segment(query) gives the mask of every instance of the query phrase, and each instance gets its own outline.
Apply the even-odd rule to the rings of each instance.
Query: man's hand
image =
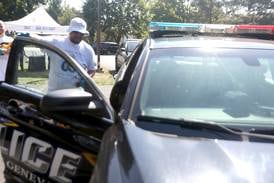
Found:
[[[88,73],[90,76],[91,77],[93,77],[95,74],[96,70],[89,70]]]
[[[9,54],[10,52],[11,47],[11,43],[2,43],[0,46],[0,55]]]

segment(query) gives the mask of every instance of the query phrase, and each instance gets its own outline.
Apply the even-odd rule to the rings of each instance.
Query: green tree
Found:
[[[168,0],[170,1],[164,0],[156,0],[153,4],[152,10],[153,18],[154,21],[180,22],[192,22],[209,23],[213,23],[222,22],[222,19],[224,15],[224,13],[222,9],[222,4],[220,0]]]
[[[274,23],[273,14],[274,6],[274,2],[271,0],[259,0],[261,1],[255,0],[240,0],[242,1],[234,0],[223,0],[224,4],[224,6],[226,9],[227,14],[230,16],[230,20],[233,22],[251,24],[272,24]]]
[[[191,4],[192,10],[193,10],[192,14],[194,15],[192,19],[192,21],[196,22],[207,23],[218,23],[223,22],[222,19],[225,15],[224,16],[224,12],[222,9],[222,4],[220,0],[193,0]]]
[[[58,16],[59,18],[60,14],[62,14],[62,5],[61,7],[62,0],[49,0],[47,11],[51,16],[54,20],[58,21]]]
[[[82,16],[81,12],[75,9],[76,8],[71,8],[69,5],[65,4],[62,9],[61,13],[58,17],[57,19],[60,24],[63,25],[67,25],[69,24],[71,19],[75,17],[82,17]]]
[[[142,0],[113,0],[109,1],[101,1],[101,20],[100,24],[106,40],[114,41],[119,42],[122,36],[131,36],[140,37],[146,33],[146,29],[149,17],[149,13],[147,10],[147,5],[146,1]],[[97,6],[98,8],[97,0],[87,0],[83,7],[83,15],[85,19],[88,23],[90,32],[92,37],[94,38],[96,32],[97,18]]]
[[[26,15],[33,11],[33,10],[41,5],[45,5],[46,4],[48,0],[1,0],[0,5],[0,19],[5,21],[9,21],[21,18]]]
[[[127,37],[130,36],[140,37],[144,34],[147,27],[148,21],[150,17],[148,12],[146,8],[146,2],[141,0],[112,0],[107,6],[107,11],[106,18],[104,24],[103,31],[107,34],[108,38],[109,39],[114,40],[118,43],[122,37],[125,36]]]
[[[95,36],[97,25],[97,14],[98,0],[86,0],[83,6],[83,16],[86,21],[88,26],[88,30],[90,33],[90,37],[93,42],[95,38]],[[102,7],[100,13],[101,11],[101,20],[103,20],[105,16],[106,12],[105,11],[105,5],[106,7],[105,1],[100,1]]]
[[[190,21],[191,16],[189,16],[190,14],[190,8],[188,5],[188,0],[155,0],[152,5],[151,12],[153,17],[153,21],[157,21],[174,22],[183,22]]]

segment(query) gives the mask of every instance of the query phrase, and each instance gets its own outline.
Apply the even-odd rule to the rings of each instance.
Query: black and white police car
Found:
[[[219,182],[274,182],[274,156],[274,53],[273,34],[274,26],[189,24],[181,23],[166,23],[150,22],[151,36],[135,50],[119,72],[110,97],[110,104],[100,91],[94,82],[75,60],[59,49],[45,42],[28,37],[17,37],[13,43],[8,63],[5,81],[0,83],[0,142],[2,155],[5,163],[5,174],[7,179],[19,182],[106,182],[110,183],[127,182]],[[48,62],[64,61],[79,82],[67,88],[48,92],[47,87],[52,67]],[[31,48],[42,51],[44,59],[31,59],[24,53]],[[44,65],[40,71],[29,71],[28,66],[37,62]],[[24,63],[26,69],[22,71],[18,63]]]

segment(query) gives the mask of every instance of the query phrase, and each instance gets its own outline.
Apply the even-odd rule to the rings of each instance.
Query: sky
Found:
[[[67,2],[65,3],[67,4],[71,7],[73,7],[78,10],[81,10],[83,4],[85,0],[63,0],[63,3]]]

